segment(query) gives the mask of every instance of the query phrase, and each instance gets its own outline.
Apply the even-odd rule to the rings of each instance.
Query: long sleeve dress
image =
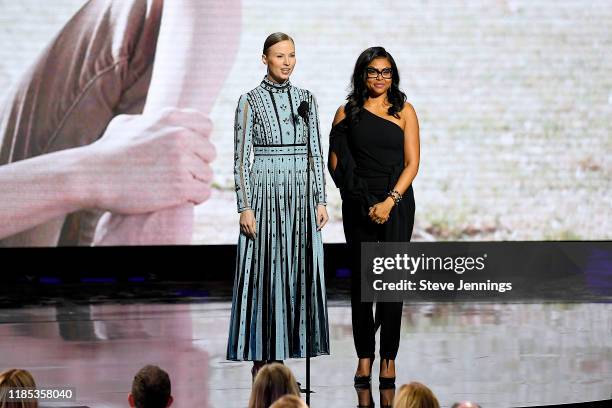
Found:
[[[322,236],[316,225],[316,205],[325,203],[324,165],[320,142],[319,124],[316,100],[309,91],[298,88],[287,82],[278,84],[265,78],[259,86],[240,97],[236,111],[235,122],[234,171],[238,211],[253,210],[256,221],[256,236],[254,240],[241,233],[238,240],[235,277],[227,353],[227,360],[283,360],[287,358],[306,357],[306,324],[310,323],[310,356],[329,354],[329,335],[325,287]],[[306,318],[306,295],[311,298],[311,319]],[[310,276],[310,293],[306,294],[306,278]],[[308,230],[311,238],[311,250],[307,251]],[[307,188],[307,169],[310,170],[310,189]],[[309,110],[299,109],[300,105],[307,105]]]

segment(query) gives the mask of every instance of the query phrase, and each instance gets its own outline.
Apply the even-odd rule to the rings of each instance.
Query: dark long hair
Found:
[[[382,47],[370,47],[361,53],[356,62],[355,65],[351,83],[351,91],[347,97],[347,103],[345,106],[345,114],[352,126],[356,125],[359,119],[359,115],[369,94],[366,84],[367,76],[366,70],[373,59],[380,58],[387,58],[391,64],[392,72],[392,81],[391,86],[387,92],[387,97],[392,106],[389,107],[388,114],[393,116],[399,119],[399,113],[403,108],[406,101],[406,95],[399,89],[400,78],[397,66],[392,56]]]

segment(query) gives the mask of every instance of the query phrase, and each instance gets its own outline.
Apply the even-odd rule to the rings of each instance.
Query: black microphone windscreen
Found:
[[[307,101],[302,101],[298,108],[298,113],[305,121],[307,118],[308,113],[309,109],[309,106]]]

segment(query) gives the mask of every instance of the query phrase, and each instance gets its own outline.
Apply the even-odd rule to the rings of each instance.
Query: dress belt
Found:
[[[262,156],[285,155],[304,155],[308,154],[308,148],[306,144],[270,144],[266,145],[258,144],[254,144],[253,147],[255,156]]]

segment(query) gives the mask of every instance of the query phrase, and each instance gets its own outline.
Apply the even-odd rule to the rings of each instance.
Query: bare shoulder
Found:
[[[345,114],[344,105],[340,105],[335,114],[332,126],[336,125],[344,119],[345,119],[346,115]]]
[[[411,124],[418,123],[416,112],[412,104],[408,102],[405,102],[404,106],[400,112],[400,116],[404,122],[404,124]]]
[[[416,112],[412,104],[408,102],[405,102],[403,107],[400,113],[400,116],[407,118],[414,117],[416,117]]]

